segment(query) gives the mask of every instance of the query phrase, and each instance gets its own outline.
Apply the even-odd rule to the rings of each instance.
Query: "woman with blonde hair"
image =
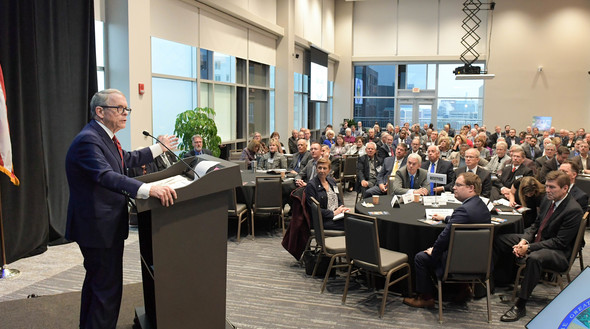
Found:
[[[287,169],[287,160],[285,156],[279,151],[281,147],[280,142],[275,139],[271,139],[269,145],[269,152],[265,153],[262,158],[258,165],[258,169],[268,170],[277,169]]]
[[[452,151],[450,147],[450,143],[449,138],[445,135],[441,135],[437,142],[438,148],[439,146],[440,154],[441,158],[445,159],[449,158]]]

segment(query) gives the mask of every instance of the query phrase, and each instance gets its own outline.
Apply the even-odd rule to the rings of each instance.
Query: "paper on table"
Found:
[[[505,206],[510,207],[510,202],[508,200],[504,199],[499,199],[492,202],[496,205],[501,205]]]
[[[455,209],[451,209],[441,208],[439,209],[425,209],[426,217],[426,219],[432,219],[432,216],[433,214],[437,214],[441,215],[445,217],[447,216],[451,216],[454,210]]]

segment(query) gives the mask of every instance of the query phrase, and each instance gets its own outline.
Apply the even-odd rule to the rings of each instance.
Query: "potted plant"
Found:
[[[220,151],[221,138],[217,134],[217,128],[215,122],[212,118],[214,117],[215,113],[213,109],[208,107],[204,108],[197,107],[197,108],[183,112],[178,114],[176,119],[174,132],[179,139],[178,148],[183,151],[183,154],[191,150],[192,148],[192,136],[198,134],[203,137],[203,147],[210,150],[214,156],[219,157]]]

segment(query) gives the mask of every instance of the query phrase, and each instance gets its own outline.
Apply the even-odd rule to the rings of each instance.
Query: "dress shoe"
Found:
[[[524,307],[524,306],[520,308],[515,305],[510,309],[502,316],[500,320],[504,322],[513,322],[518,320],[526,315],[526,307]]]
[[[422,299],[422,297],[410,298],[409,297],[403,299],[403,303],[412,307],[421,308],[434,308],[435,303],[433,299]]]
[[[454,304],[455,303],[464,303],[468,301],[472,296],[472,290],[470,286],[468,285],[463,285],[457,292],[453,299]]]

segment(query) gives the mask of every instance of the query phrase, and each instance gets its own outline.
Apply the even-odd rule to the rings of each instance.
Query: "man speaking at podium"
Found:
[[[137,167],[150,162],[165,151],[164,145],[157,144],[137,151],[129,152],[122,150],[115,133],[124,128],[130,111],[125,97],[119,90],[108,89],[96,93],[91,100],[90,107],[92,119],[75,138],[68,151],[66,158],[66,171],[70,194],[67,219],[66,238],[77,242],[83,255],[86,272],[81,295],[80,328],[116,328],[122,294],[122,265],[124,241],[128,235],[128,214],[127,197],[146,199],[151,196],[159,198],[163,206],[172,206],[177,193],[169,186],[152,186],[125,176],[125,168]],[[169,147],[174,147],[177,143],[177,138],[171,135],[162,142]]]

